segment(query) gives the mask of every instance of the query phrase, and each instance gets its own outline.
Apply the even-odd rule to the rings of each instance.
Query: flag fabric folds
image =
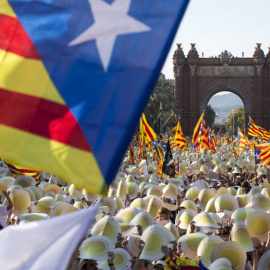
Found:
[[[75,249],[80,242],[86,235],[94,219],[100,205],[98,202],[97,204],[89,208],[68,214],[46,220],[28,223],[21,226],[9,226],[3,230],[0,231],[0,269],[11,270],[11,269],[22,270],[37,270],[35,269],[44,270],[51,269],[66,270],[70,259]]]
[[[177,144],[179,149],[184,151],[186,149],[187,145],[187,141],[183,134],[182,129],[180,124],[180,120],[179,122],[178,120],[177,129],[175,133],[174,142],[175,143]]]
[[[202,123],[201,121],[200,137],[200,149],[209,150],[209,128],[207,131],[206,129],[205,116],[203,112]]]
[[[1,73],[0,82],[1,119],[0,124],[0,152],[6,162],[34,170],[44,170],[54,173],[69,183],[73,182],[79,188],[84,188],[91,192],[105,194],[120,164],[134,133],[141,114],[150,96],[188,3],[188,0],[173,1],[169,4],[164,0],[126,1],[121,0],[109,1],[104,0],[70,1],[48,0],[31,1],[2,0],[0,7],[0,69]]]
[[[193,135],[192,142],[195,146],[197,149],[200,143],[199,141],[200,135],[201,125],[204,114],[204,112],[203,112],[198,121],[194,129]]]
[[[165,157],[163,161],[162,169],[162,173],[163,173],[171,177],[174,177],[175,175],[175,168],[174,161],[171,150],[170,145],[169,138],[167,144],[167,149],[165,155]]]
[[[255,161],[256,165],[258,165],[267,164],[269,167],[270,163],[270,143],[256,144],[255,142]]]
[[[258,137],[256,136],[261,137],[263,137],[264,134],[263,133],[260,129],[253,121],[251,118],[252,117],[249,117],[248,122],[248,134],[251,136]]]
[[[238,126],[237,142],[238,140],[238,149],[239,151],[243,151],[245,148],[247,144],[247,143],[243,134],[240,128]]]

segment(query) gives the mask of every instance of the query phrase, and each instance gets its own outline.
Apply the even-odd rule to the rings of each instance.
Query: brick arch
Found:
[[[202,113],[204,109],[206,112],[206,108],[209,101],[212,96],[219,92],[223,91],[227,91],[232,92],[239,96],[241,99],[244,105],[245,113],[249,115],[252,111],[252,104],[250,96],[248,94],[243,88],[236,84],[229,82],[221,82],[210,87],[203,93],[200,100],[199,107],[200,113]]]

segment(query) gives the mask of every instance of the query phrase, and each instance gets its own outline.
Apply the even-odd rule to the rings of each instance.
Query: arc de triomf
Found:
[[[183,131],[186,136],[191,136],[194,128],[201,114],[206,108],[208,102],[212,96],[221,91],[229,91],[235,93],[242,99],[245,109],[246,120],[245,129],[247,125],[247,116],[250,115],[254,122],[260,126],[268,130],[270,129],[270,48],[266,56],[261,48],[261,44],[257,43],[253,57],[248,58],[244,57],[240,58],[232,56],[230,52],[224,51],[217,57],[208,58],[200,57],[193,42],[187,56],[185,56],[181,44],[177,44],[177,48],[174,53],[173,58],[175,82],[176,98],[178,99],[181,110],[181,124]]]

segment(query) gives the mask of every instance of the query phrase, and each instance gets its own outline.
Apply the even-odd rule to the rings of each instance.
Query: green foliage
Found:
[[[161,124],[163,124],[171,114],[173,109],[174,114],[179,115],[180,109],[177,103],[174,92],[174,86],[168,81],[164,78],[160,77],[155,87],[155,88],[150,97],[150,99],[144,112],[147,120],[151,127],[157,132],[157,127],[158,121],[157,121],[160,110],[160,102],[162,102],[162,120]],[[171,127],[173,124],[176,125],[176,121],[175,117],[171,117],[166,126]]]
[[[235,110],[234,117],[234,135],[237,135],[238,126],[244,133],[245,112],[244,109],[244,107],[239,107],[239,108]],[[226,130],[231,134],[233,134],[233,113],[230,113],[227,120],[226,126]]]
[[[215,120],[216,114],[214,110],[211,105],[207,105],[206,111],[205,114],[206,127],[208,128],[208,127],[212,128],[212,124],[213,125]]]

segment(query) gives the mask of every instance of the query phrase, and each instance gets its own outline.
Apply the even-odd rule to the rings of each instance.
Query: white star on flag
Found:
[[[100,57],[104,71],[107,71],[111,57],[115,41],[117,36],[119,35],[143,32],[152,30],[151,28],[135,19],[127,14],[132,0],[115,0],[113,4],[108,4],[101,0],[88,0],[93,14],[94,20],[94,24],[92,25],[81,34],[69,43],[70,47],[76,45],[92,40],[96,40],[97,47]]]

